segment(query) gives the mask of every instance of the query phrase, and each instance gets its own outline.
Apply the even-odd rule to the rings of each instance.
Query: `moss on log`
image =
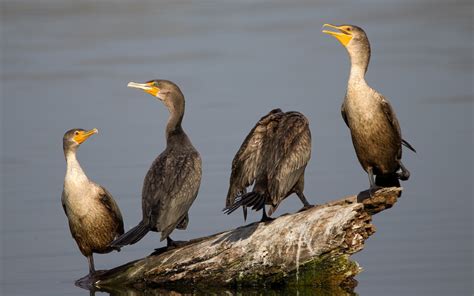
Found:
[[[209,236],[190,241],[185,245],[137,260],[107,271],[96,273],[92,278],[86,277],[77,282],[79,286],[112,292],[124,289],[143,290],[160,287],[179,292],[190,292],[188,289],[208,291],[214,287],[243,290],[256,286],[289,290],[304,286],[318,288],[320,292],[338,294],[352,291],[355,284],[354,278],[361,270],[356,262],[350,260],[350,255],[363,249],[365,240],[376,231],[372,223],[371,215],[393,206],[401,192],[401,188],[385,188],[377,191],[371,197],[366,193],[348,197],[322,205],[316,206],[305,211],[281,216],[273,221],[265,223],[255,223]]]

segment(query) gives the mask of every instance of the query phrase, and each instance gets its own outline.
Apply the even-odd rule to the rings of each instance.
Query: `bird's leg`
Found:
[[[242,207],[243,211],[244,221],[246,221],[247,215],[247,208],[244,204]]]
[[[266,213],[265,204],[262,209],[262,217],[260,221],[261,222],[267,222],[275,220],[273,219],[275,218],[268,217]]]
[[[369,181],[370,186],[369,191],[370,196],[372,197],[376,190],[378,190],[380,187],[375,184],[375,178],[374,176],[372,167],[369,167],[367,170]]]
[[[369,181],[370,187],[371,189],[375,187],[376,186],[375,184],[375,180],[372,169],[370,166],[367,170]]]
[[[169,236],[165,239],[167,239],[167,247],[170,248],[175,247],[177,246],[175,241],[170,238],[170,236]]]
[[[298,211],[303,211],[308,209],[314,206],[307,201],[307,200],[303,192],[297,191],[296,192],[296,193],[299,198],[303,204],[303,207]]]
[[[93,275],[95,272],[94,263],[93,254],[92,254],[88,256],[87,255],[89,266],[89,275]]]
[[[400,166],[401,172],[398,172],[397,174],[400,180],[405,181],[409,179],[410,175],[410,173],[406,168],[400,160]]]
[[[166,239],[167,239],[167,245],[168,247],[172,245],[174,241],[168,236]]]
[[[175,241],[170,238],[170,236],[168,236],[167,239],[167,248],[175,248],[183,245],[187,243],[187,241]]]

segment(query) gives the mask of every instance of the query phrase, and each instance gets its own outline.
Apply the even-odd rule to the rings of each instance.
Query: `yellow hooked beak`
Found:
[[[330,24],[324,24],[323,27],[328,27],[333,28],[338,30],[340,32],[337,32],[325,30],[322,31],[323,33],[331,35],[340,41],[343,46],[347,46],[347,44],[351,41],[352,37],[353,37],[351,32],[344,28],[344,26],[337,26]]]
[[[79,144],[81,144],[88,139],[91,135],[99,133],[97,132],[99,131],[95,128],[89,131],[77,131],[75,134],[73,139]]]
[[[155,84],[153,82],[143,83],[129,82],[127,86],[128,87],[133,88],[140,89],[149,94],[155,97],[157,97],[157,95],[160,91],[161,90],[157,87],[153,85]]]

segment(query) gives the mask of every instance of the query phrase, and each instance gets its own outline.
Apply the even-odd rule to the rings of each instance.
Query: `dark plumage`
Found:
[[[311,137],[308,120],[304,115],[298,112],[284,112],[278,108],[261,118],[245,139],[242,145],[233,159],[229,190],[227,195],[225,213],[230,214],[242,205],[244,212],[244,220],[246,216],[246,208],[251,207],[255,210],[263,210],[262,221],[267,220],[265,204],[270,205],[270,215],[274,212],[282,201],[292,193],[296,193],[306,207],[310,206],[303,193],[304,187],[304,172],[311,155]],[[247,187],[253,185],[252,191],[247,193]]]
[[[89,264],[89,273],[91,274],[95,271],[93,257],[93,253],[108,253],[114,249],[109,247],[109,243],[120,235],[124,233],[123,222],[120,211],[111,194],[103,187],[94,183],[88,179],[78,162],[76,156],[76,152],[79,146],[90,136],[98,132],[96,129],[87,132],[82,129],[73,129],[65,133],[63,140],[63,147],[67,165],[63,191],[61,201],[68,220],[71,233],[77,244],[82,254],[88,258]]]
[[[182,128],[181,123],[184,115],[185,105],[184,97],[177,85],[170,81],[162,80],[155,80],[142,84],[131,82],[127,86],[141,89],[161,100],[171,112],[166,129],[166,136],[167,144],[166,148],[153,162],[144,180],[142,195],[142,206],[143,218],[141,222],[122,236],[111,243],[114,248],[136,243],[150,231],[161,232],[161,240],[167,239],[169,245],[174,243],[169,237],[174,228],[185,229],[188,222],[188,212],[198,193],[201,179],[201,162],[200,155],[194,147]]]
[[[351,25],[333,26],[335,25],[324,25],[338,30],[338,32],[328,31],[322,31],[338,39],[348,51],[351,62],[351,68],[346,95],[341,110],[342,116],[351,133],[353,144],[358,158],[363,168],[368,173],[371,190],[379,186],[385,187],[392,186],[400,186],[399,180],[407,180],[410,175],[409,171],[404,167],[401,161],[403,145],[414,151],[414,149],[409,143],[402,139],[400,128],[397,118],[388,100],[382,95],[367,85],[365,77],[370,58],[370,44],[365,32],[359,27]],[[373,175],[377,176],[374,181]]]

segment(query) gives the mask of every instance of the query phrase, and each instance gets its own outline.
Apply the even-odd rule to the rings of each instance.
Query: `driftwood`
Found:
[[[209,291],[213,288],[241,289],[256,286],[271,288],[276,287],[287,289],[298,286],[306,286],[319,287],[334,294],[335,289],[352,290],[356,283],[354,278],[361,270],[357,263],[349,259],[350,255],[363,249],[365,240],[376,231],[371,222],[371,215],[393,206],[401,192],[401,188],[385,188],[376,191],[371,198],[366,192],[314,207],[302,212],[280,216],[273,221],[265,223],[255,223],[206,237],[193,240],[177,248],[160,252],[107,271],[97,273],[91,278],[86,277],[76,283],[81,286],[104,291],[121,291],[125,289],[144,290],[152,287],[183,292],[200,290]]]

